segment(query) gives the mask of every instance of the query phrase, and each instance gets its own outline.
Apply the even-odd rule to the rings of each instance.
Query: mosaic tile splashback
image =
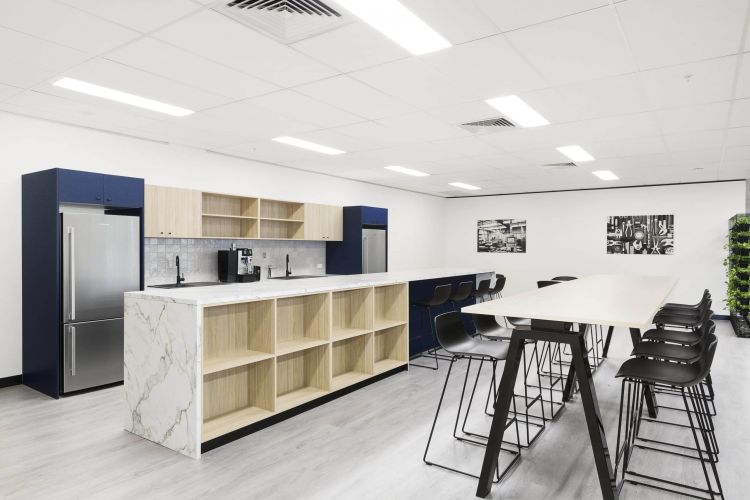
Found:
[[[218,277],[218,249],[229,249],[233,242],[240,248],[253,248],[253,265],[261,266],[262,277],[266,278],[268,265],[272,266],[272,276],[284,274],[286,254],[290,255],[290,266],[294,274],[303,274],[310,275],[325,274],[326,242],[296,241],[249,240],[205,239],[181,239],[145,238],[145,277],[146,285],[151,285],[174,282],[176,276],[175,257],[180,256],[181,270],[188,282],[205,281],[216,281]]]

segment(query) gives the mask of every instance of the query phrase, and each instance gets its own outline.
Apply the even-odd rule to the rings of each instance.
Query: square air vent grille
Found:
[[[542,166],[545,167],[555,170],[561,170],[578,167],[576,166],[578,165],[573,162],[563,162],[559,163],[555,163],[545,164]]]
[[[318,0],[221,0],[212,4],[212,9],[255,30],[270,36],[285,44],[290,44],[346,25],[353,21],[348,14],[342,13],[325,2]]]
[[[515,124],[506,118],[502,117],[497,117],[499,118],[495,118],[465,123],[461,126],[468,127],[515,127]]]

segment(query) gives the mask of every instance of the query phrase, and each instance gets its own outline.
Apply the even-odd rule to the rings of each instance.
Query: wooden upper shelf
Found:
[[[145,237],[182,238],[270,239],[277,240],[338,241],[343,240],[343,212],[342,207],[249,197],[160,186],[145,185]]]

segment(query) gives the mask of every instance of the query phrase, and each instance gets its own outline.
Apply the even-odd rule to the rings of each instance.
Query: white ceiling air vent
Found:
[[[353,21],[349,16],[320,0],[219,0],[212,5],[212,9],[247,26],[270,36],[285,44],[293,43],[343,26]]]
[[[460,125],[464,129],[473,133],[481,133],[494,132],[508,128],[516,128],[516,126],[510,119],[503,117],[496,117],[472,122],[464,123]]]
[[[546,167],[551,170],[566,170],[572,168],[576,168],[577,164],[573,162],[563,162],[559,163],[555,163],[545,164],[541,166]]]

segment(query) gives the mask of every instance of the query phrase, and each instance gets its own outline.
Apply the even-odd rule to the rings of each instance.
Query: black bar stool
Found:
[[[522,355],[524,378],[524,395],[515,395],[524,399],[524,408],[520,414],[516,415],[517,418],[525,417],[520,423],[525,424],[525,442],[521,444],[522,448],[527,448],[536,440],[545,428],[546,418],[542,393],[541,377],[538,371],[536,385],[530,381],[530,373],[529,364],[534,362],[538,364],[539,360],[536,341],[527,338],[524,344],[533,346],[532,353],[527,363],[527,355],[525,346]],[[510,341],[513,330],[499,325],[495,317],[488,315],[476,315],[471,315],[476,331],[481,338],[494,341],[506,342]],[[540,403],[541,417],[531,414],[529,410],[537,403]],[[485,407],[485,411],[490,416],[494,416],[494,412],[490,413],[487,409],[489,405],[490,397],[493,391],[489,390]],[[535,389],[539,394],[529,396],[529,388]],[[537,427],[537,431],[532,437],[529,426]],[[473,398],[473,391],[469,403],[469,409]],[[540,420],[540,423],[532,422],[531,419]],[[465,433],[466,419],[465,417],[463,429]],[[496,387],[491,388],[496,392]],[[550,390],[550,398],[552,397]]]
[[[448,284],[444,284],[436,286],[431,297],[425,300],[415,300],[411,302],[411,306],[425,308],[428,318],[430,329],[430,333],[434,344],[437,345],[438,343],[434,328],[432,308],[440,306],[444,304],[449,300],[451,293],[452,285]],[[438,359],[450,359],[449,357],[436,354],[437,347],[432,347],[425,352],[416,357],[429,357],[435,360],[435,367],[411,363],[411,366],[421,367],[436,370],[438,369]]]
[[[716,465],[717,460],[711,440],[710,416],[707,416],[705,396],[698,388],[710,371],[717,344],[716,336],[710,335],[708,343],[699,361],[691,364],[684,364],[641,358],[630,359],[622,365],[616,376],[623,379],[621,392],[617,442],[617,456],[615,470],[615,479],[621,466],[623,481],[696,498],[716,499],[724,497]],[[701,488],[685,484],[683,479],[675,481],[634,471],[631,467],[631,461],[634,450],[643,447],[637,443],[641,429],[645,384],[670,387],[678,391],[682,397],[692,436],[695,447],[677,446],[682,449],[690,448],[694,454],[681,453],[652,447],[649,449],[699,460],[707,488]],[[659,469],[652,464],[652,469]]]
[[[451,304],[454,311],[458,311],[461,309],[457,304],[466,300],[471,296],[472,296],[474,283],[470,281],[466,281],[464,282],[460,282],[455,292],[451,293],[448,300]]]
[[[490,279],[486,279],[480,281],[477,286],[476,290],[473,291],[472,295],[477,302],[482,302],[489,296],[490,292]]]
[[[537,287],[539,288],[543,288],[557,284],[561,283],[561,281],[553,280],[543,280],[541,281],[537,281]]]
[[[501,293],[505,286],[506,282],[506,277],[501,274],[496,274],[496,280],[494,286],[490,287],[489,294],[491,298],[498,298],[502,297],[502,293]]]
[[[435,319],[435,328],[438,341],[443,349],[451,354],[450,363],[423,457],[424,463],[475,478],[480,476],[453,467],[428,460],[428,454],[454,363],[459,360],[464,359],[468,360],[459,405],[453,430],[453,438],[459,441],[473,445],[486,446],[486,442],[478,441],[458,435],[458,426],[465,396],[466,388],[472,362],[479,361],[479,365],[476,377],[478,382],[484,361],[491,363],[492,371],[492,381],[496,378],[497,363],[505,360],[508,352],[508,344],[477,339],[472,337],[467,333],[460,312],[448,312],[438,315]],[[506,429],[515,424],[518,443],[503,442],[503,444],[511,445],[516,449],[510,449],[501,445],[501,452],[508,452],[513,458],[501,473],[499,466],[496,473],[495,483],[499,482],[518,461],[521,453],[520,438],[517,419],[514,415],[506,423]],[[513,400],[513,412],[517,411]],[[482,437],[476,434],[468,434],[474,437]]]
[[[578,279],[577,277],[567,276],[558,276],[551,279],[554,281],[570,281]]]

